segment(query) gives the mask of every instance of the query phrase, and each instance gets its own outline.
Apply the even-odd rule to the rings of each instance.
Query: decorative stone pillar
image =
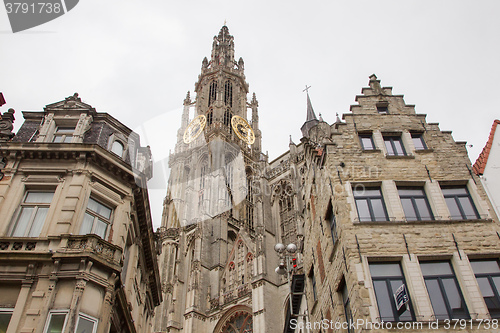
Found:
[[[45,302],[40,312],[39,318],[40,318],[38,325],[34,333],[42,333],[44,326],[45,320],[52,306],[55,299],[56,294],[55,290],[58,279],[57,274],[59,270],[60,266],[60,261],[56,260],[54,263],[54,267],[52,272],[49,277],[50,284],[49,285]]]
[[[25,311],[25,307],[33,282],[33,277],[35,268],[33,264],[29,264],[27,270],[26,279],[22,282],[22,286],[16,302],[15,308],[10,321],[7,331],[7,333],[15,333],[19,331],[18,328],[22,316]]]
[[[96,333],[108,333],[110,328],[113,308],[114,303],[116,294],[115,291],[115,286],[117,279],[118,281],[118,277],[114,272],[108,280],[108,285],[106,289],[106,292],[102,309],[98,327]]]

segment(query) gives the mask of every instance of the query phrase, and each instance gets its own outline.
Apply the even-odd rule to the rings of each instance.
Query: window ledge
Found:
[[[426,148],[428,149],[415,149],[415,151],[413,152],[417,153],[422,154],[434,152],[434,149],[430,148]]]
[[[386,155],[386,158],[389,159],[415,159],[415,156],[413,155]]]
[[[379,149],[362,149],[362,152],[365,153],[379,153],[382,151]]]
[[[337,238],[334,243],[332,248],[331,251],[329,258],[329,262],[331,263],[333,262],[334,254],[335,254],[339,243],[339,239]]]
[[[313,305],[312,305],[310,313],[312,314],[310,315],[314,314],[317,303],[318,305],[318,301],[317,298],[314,302],[313,300]]]
[[[462,223],[473,223],[484,222],[491,223],[494,221],[489,218],[485,218],[481,219],[441,219],[413,221],[402,220],[382,221],[354,221],[352,225],[387,225],[392,224],[396,225],[407,224],[430,224],[443,223],[447,224]]]

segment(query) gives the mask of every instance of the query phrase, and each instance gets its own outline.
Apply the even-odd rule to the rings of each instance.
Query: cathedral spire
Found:
[[[319,122],[315,114],[307,90],[311,87],[306,87],[305,91],[306,91],[307,96],[307,114],[305,123],[303,124],[301,128],[302,134],[305,138],[309,136],[309,130],[317,124],[319,123]]]
[[[213,40],[211,60],[212,67],[216,67],[220,66],[233,68],[235,63],[234,56],[234,37],[229,34],[228,26],[224,25],[217,36],[214,36],[214,42]]]

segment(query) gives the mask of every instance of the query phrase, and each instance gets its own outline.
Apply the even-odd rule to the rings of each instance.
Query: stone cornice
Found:
[[[69,143],[31,143],[9,142],[0,144],[0,156],[9,160],[24,159],[39,159],[62,160],[86,160],[100,167],[126,181],[130,183],[136,183],[136,180],[145,177],[143,173],[133,168],[127,163],[110,152],[95,144]]]

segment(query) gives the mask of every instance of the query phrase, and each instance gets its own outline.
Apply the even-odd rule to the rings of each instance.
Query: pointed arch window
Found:
[[[234,262],[231,262],[229,265],[229,286],[230,286],[234,283],[235,279],[235,266]]]
[[[213,122],[213,112],[211,109],[207,114],[207,126],[210,126]]]
[[[212,104],[216,99],[217,87],[217,83],[216,81],[212,81],[210,84],[209,91],[209,95],[208,106],[212,105]]]
[[[199,186],[199,190],[198,194],[199,198],[199,206],[201,207],[203,204],[206,195],[205,191],[207,190],[206,187],[206,182],[208,170],[208,159],[204,158],[201,163],[200,171]]]
[[[225,105],[232,107],[232,84],[228,79],[225,83],[225,90],[224,99]]]
[[[248,279],[250,282],[251,276],[252,278],[254,274],[253,269],[253,254],[249,252],[247,255],[246,261],[247,263],[247,271]]]
[[[231,124],[232,114],[229,110],[229,109],[225,111],[224,116],[224,124],[229,127],[229,132],[232,133],[232,128]]]
[[[225,175],[226,189],[224,193],[226,208],[230,209],[232,203],[231,192],[233,188],[233,174],[234,172],[233,167],[233,163],[234,157],[230,154],[226,154],[225,157],[225,169],[226,173]]]

